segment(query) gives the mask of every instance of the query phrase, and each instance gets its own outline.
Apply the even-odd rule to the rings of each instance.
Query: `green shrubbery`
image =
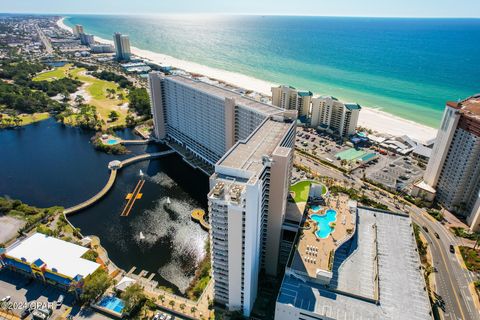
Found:
[[[467,232],[464,228],[460,227],[451,227],[452,232],[457,236],[471,240],[476,240],[480,238],[480,233],[477,233]]]
[[[186,293],[189,298],[194,300],[198,300],[201,295],[208,284],[210,280],[211,276],[210,274],[211,270],[210,251],[210,244],[207,238],[205,245],[206,251],[205,258],[200,262],[196,272],[195,276],[190,285],[187,289]]]
[[[96,261],[98,257],[98,253],[94,250],[89,250],[84,254],[83,253],[82,258],[95,262],[97,262]]]
[[[480,257],[479,250],[468,247],[462,246],[459,247],[459,248],[467,269],[473,272],[480,272]]]
[[[21,233],[31,228],[41,221],[50,217],[54,216],[58,212],[63,210],[63,208],[58,206],[47,208],[39,208],[22,203],[20,200],[14,200],[0,197],[0,214],[5,214],[19,218],[20,218],[26,221],[26,225],[18,231]]]
[[[109,277],[107,271],[102,268],[99,268],[92,274],[85,279],[83,287],[83,291],[80,298],[84,302],[93,301],[105,292],[112,283],[112,281]]]
[[[442,221],[443,219],[443,215],[440,211],[433,209],[427,209],[427,213],[433,217],[438,221]]]
[[[341,186],[335,185],[329,188],[330,193],[332,194],[343,193],[348,195],[351,199],[359,202],[365,205],[366,206],[371,207],[382,210],[388,210],[388,206],[381,203],[375,201],[369,198],[364,195],[360,195],[358,191],[358,190],[351,188],[346,188]]]

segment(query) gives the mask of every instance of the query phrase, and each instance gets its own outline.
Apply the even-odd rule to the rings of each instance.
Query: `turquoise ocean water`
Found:
[[[128,16],[74,15],[64,20],[67,25],[82,24],[86,32],[110,39],[115,31],[121,32],[129,35],[133,46],[213,67],[243,74],[271,82],[287,84],[321,94],[329,94],[370,107],[379,108],[386,112],[433,127],[437,127],[446,101],[464,98],[480,91],[480,19],[405,19],[263,16]]]

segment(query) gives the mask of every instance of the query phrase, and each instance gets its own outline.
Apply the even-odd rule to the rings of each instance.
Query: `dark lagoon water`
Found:
[[[115,264],[128,271],[133,265],[138,269],[157,273],[156,279],[160,284],[172,287],[179,293],[185,290],[194,274],[197,262],[204,257],[204,242],[209,234],[189,219],[191,210],[198,207],[206,209],[206,194],[208,190],[208,177],[184,163],[178,155],[170,155],[164,158],[136,163],[121,170],[111,191],[95,205],[70,217],[71,222],[80,229],[84,235],[97,235]],[[126,158],[146,152],[162,150],[163,146],[154,145],[128,147],[133,153],[126,155],[109,155],[94,150],[89,142],[92,132],[62,126],[51,119],[18,129],[0,131],[0,196],[8,196],[39,207],[58,205],[66,207],[82,202],[98,192],[108,180],[109,173],[107,166],[109,161]],[[140,169],[145,175],[146,182],[142,190],[143,198],[137,201],[128,217],[119,217],[125,203],[125,195],[132,191],[139,179]],[[129,129],[116,133],[121,137],[130,139],[136,138]],[[171,200],[170,208],[165,207],[167,196]],[[144,233],[145,239],[140,239],[140,232]]]

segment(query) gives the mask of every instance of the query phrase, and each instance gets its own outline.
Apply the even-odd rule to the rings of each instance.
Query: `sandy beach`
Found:
[[[279,85],[237,73],[213,68],[192,62],[175,58],[171,56],[137,48],[132,46],[131,49],[132,53],[138,56],[149,60],[153,62],[174,67],[188,72],[200,74],[246,89],[253,90],[266,95],[270,95],[272,86]],[[381,133],[391,134],[395,136],[406,135],[423,142],[435,138],[437,130],[433,128],[389,114],[373,108],[362,106],[358,125]],[[71,28],[64,24],[64,18],[57,20],[57,25],[61,28],[71,32]],[[94,36],[97,42],[104,43],[113,44],[113,41]]]

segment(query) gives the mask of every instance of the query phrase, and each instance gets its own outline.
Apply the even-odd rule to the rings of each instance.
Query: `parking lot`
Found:
[[[11,299],[7,305],[14,314],[20,315],[24,309],[33,304],[33,308],[51,308],[53,313],[50,319],[65,319],[68,314],[73,315],[73,319],[86,319],[103,320],[111,318],[96,313],[90,309],[80,309],[80,307],[74,305],[75,298],[72,294],[68,294],[51,285],[41,283],[37,280],[30,281],[27,277],[6,269],[0,270],[0,299],[10,295]],[[62,306],[57,308],[56,301],[60,295],[64,295],[65,298]],[[31,315],[26,319],[32,319]]]
[[[393,190],[399,190],[408,191],[413,183],[420,179],[423,174],[423,169],[418,165],[418,161],[409,156],[401,156],[389,151],[381,150],[381,154],[375,146],[367,147],[356,150],[347,145],[343,144],[329,136],[308,128],[297,128],[296,147],[323,160],[331,163],[337,167],[341,167],[352,170],[350,173],[358,178],[368,178],[374,182],[379,183]],[[361,157],[350,162],[337,159],[339,153],[355,157],[358,152]],[[373,154],[377,155],[364,162],[356,160],[363,159],[362,154]],[[294,176],[294,180],[301,178]]]

